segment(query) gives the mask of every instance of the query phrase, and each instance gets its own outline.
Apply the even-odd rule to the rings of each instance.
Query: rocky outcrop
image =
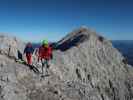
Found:
[[[17,56],[18,52],[24,53],[23,52],[23,51],[25,44],[20,40],[15,37],[10,37],[6,35],[0,35],[0,54],[6,55],[12,58],[17,58]]]
[[[51,61],[51,65],[49,69],[50,76],[42,78],[41,79],[40,74],[35,73],[26,66],[16,63],[12,60],[8,58],[3,55],[0,55],[0,69],[1,67],[0,73],[1,77],[0,84],[0,99],[3,100],[133,100],[133,94],[133,68],[124,61],[125,59],[112,45],[108,40],[85,27],[81,27],[80,29],[74,31],[58,42],[56,49],[53,54],[53,60]],[[40,65],[35,66],[40,70]]]

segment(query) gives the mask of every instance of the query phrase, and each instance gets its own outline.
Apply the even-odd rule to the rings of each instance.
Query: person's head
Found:
[[[27,45],[27,47],[32,47],[32,43],[30,42],[28,42]]]
[[[43,40],[42,43],[42,44],[44,47],[48,47],[49,45],[48,41],[47,40]]]

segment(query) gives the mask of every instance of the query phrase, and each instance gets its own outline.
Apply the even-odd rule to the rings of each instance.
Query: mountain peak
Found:
[[[97,36],[96,33],[97,32],[92,31],[92,30],[85,26],[81,26],[80,28],[75,30],[70,33],[56,44],[59,44],[57,45],[57,49],[60,49],[61,51],[65,51],[72,47],[76,46],[88,40],[89,40],[89,39],[93,34],[93,36]]]
[[[69,32],[68,36],[73,36],[73,37],[79,34],[82,35],[80,34],[84,35],[89,36],[87,35],[92,35],[93,33],[93,35],[97,33],[91,29],[90,29],[86,26],[82,26],[80,27],[79,28],[74,30],[70,33]]]

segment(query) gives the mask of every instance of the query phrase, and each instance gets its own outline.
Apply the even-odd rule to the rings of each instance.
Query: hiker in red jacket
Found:
[[[39,49],[39,53],[38,51],[39,56],[38,59],[41,60],[42,66],[42,78],[44,76],[43,73],[43,69],[45,66],[45,71],[47,76],[48,74],[48,68],[50,67],[49,62],[52,56],[52,49],[49,45],[48,41],[47,40],[43,40],[42,45]]]

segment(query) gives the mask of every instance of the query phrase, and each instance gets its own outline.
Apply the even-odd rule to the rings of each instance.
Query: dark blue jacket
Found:
[[[27,47],[24,49],[24,53],[28,54],[29,53],[33,54],[34,50],[33,47]]]

